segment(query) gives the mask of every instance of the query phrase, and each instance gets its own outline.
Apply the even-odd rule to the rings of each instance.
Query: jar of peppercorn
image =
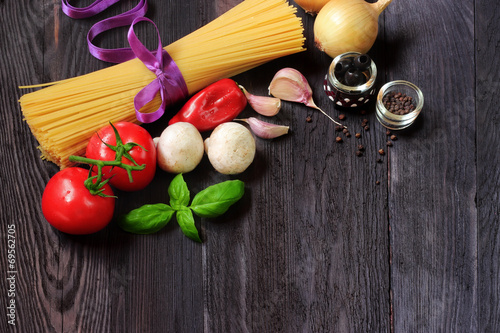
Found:
[[[372,100],[375,93],[375,89],[374,85],[377,77],[377,69],[373,60],[366,54],[362,54],[358,52],[346,52],[334,58],[325,77],[324,88],[326,94],[335,104],[341,107],[352,108],[360,107],[367,104]]]
[[[385,84],[379,91],[376,104],[376,117],[381,124],[388,129],[397,130],[405,129],[413,123],[422,110],[424,99],[422,91],[415,84],[402,80],[396,80]]]

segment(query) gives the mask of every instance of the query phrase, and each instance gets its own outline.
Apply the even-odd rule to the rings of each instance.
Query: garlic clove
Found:
[[[235,120],[246,122],[250,127],[253,133],[258,137],[265,139],[271,139],[287,134],[289,130],[289,126],[279,125],[269,123],[258,119],[254,117],[250,117],[245,119],[237,119]]]
[[[276,97],[287,101],[303,103],[307,105],[312,96],[312,91],[306,79],[298,70],[291,68],[283,68],[276,73],[272,80],[268,89],[270,94]]]
[[[321,112],[333,122],[338,125],[345,127],[339,123],[317,106],[313,100],[312,94],[312,90],[307,80],[298,70],[291,68],[283,68],[276,73],[271,82],[269,88],[269,93],[272,95],[285,101],[298,102],[302,103],[309,107],[319,110]]]
[[[244,87],[240,85],[240,88],[243,92],[247,98],[247,100],[251,107],[258,113],[265,116],[273,116],[277,114],[280,110],[281,106],[281,101],[279,98],[266,96],[260,96],[254,95],[248,92]]]

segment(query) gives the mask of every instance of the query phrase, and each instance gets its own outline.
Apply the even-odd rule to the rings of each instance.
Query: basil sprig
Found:
[[[158,231],[165,227],[175,214],[178,223],[182,231],[186,236],[195,241],[201,242],[195,222],[193,213],[202,218],[214,218],[223,214],[228,210],[230,206],[240,200],[244,193],[244,183],[239,180],[229,180],[210,186],[196,194],[189,206],[190,192],[183,178],[182,174],[178,174],[171,182],[169,186],[168,191],[170,198],[170,205],[162,203],[154,204],[148,204],[133,210],[119,218],[118,225],[124,230],[131,233],[142,234],[150,234]]]

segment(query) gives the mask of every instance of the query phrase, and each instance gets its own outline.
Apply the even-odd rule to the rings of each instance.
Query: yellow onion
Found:
[[[319,12],[314,23],[314,31],[315,45],[321,50],[333,58],[343,53],[353,51],[363,53],[367,53],[374,43],[378,33],[378,17],[389,4],[393,0],[379,0],[375,3],[369,3],[364,0],[330,0]]]
[[[326,3],[330,1],[331,0],[295,0],[295,3],[303,9],[307,13],[312,15],[317,14],[320,10]]]

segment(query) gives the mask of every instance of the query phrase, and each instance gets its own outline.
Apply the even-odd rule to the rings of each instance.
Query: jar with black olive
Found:
[[[358,52],[346,52],[334,58],[330,66],[327,74],[325,78],[324,87],[325,92],[330,99],[334,102],[336,106],[347,108],[356,108],[361,107],[369,103],[374,98],[375,92],[375,83],[377,75],[377,69],[374,61],[366,54],[362,54]]]

